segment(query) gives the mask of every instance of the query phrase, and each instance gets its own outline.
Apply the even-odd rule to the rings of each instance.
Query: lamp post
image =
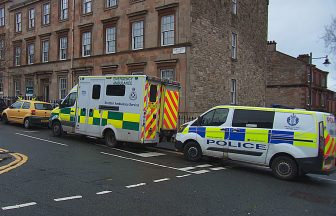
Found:
[[[324,63],[322,63],[326,66],[329,66],[327,65],[331,64],[328,58],[328,55],[327,55],[323,57],[314,57],[313,59],[312,52],[310,52],[309,59],[309,68],[310,66],[309,75],[310,75],[309,78],[309,99],[308,103],[309,107],[308,105],[309,110],[311,110],[312,104],[312,81],[313,79],[312,78],[313,74],[312,67],[313,69],[312,62],[315,58],[316,59],[325,59]]]

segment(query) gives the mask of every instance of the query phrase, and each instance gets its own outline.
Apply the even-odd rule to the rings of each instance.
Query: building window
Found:
[[[3,80],[1,76],[0,79],[0,94],[3,94]]]
[[[60,20],[64,20],[68,19],[68,0],[60,0]]]
[[[236,33],[232,33],[232,40],[231,55],[232,59],[237,59],[237,35]]]
[[[16,66],[20,66],[21,62],[21,47],[18,47],[18,46],[14,48],[14,58],[15,56],[14,61],[14,65]]]
[[[174,81],[175,79],[175,70],[173,69],[161,69],[160,71],[161,75],[161,79],[163,80]]]
[[[92,12],[92,1],[90,0],[83,0],[83,14],[87,14]]]
[[[116,51],[115,46],[116,48],[116,27],[108,27],[110,28],[106,28],[106,53],[115,53]]]
[[[106,8],[115,7],[117,4],[117,0],[106,0]]]
[[[82,57],[90,56],[91,54],[91,32],[84,32],[82,35]]]
[[[0,39],[0,60],[3,60],[5,56],[5,43],[4,39]]]
[[[34,44],[28,44],[27,49],[27,63],[29,64],[33,64],[34,62],[34,56],[35,48]]]
[[[233,79],[231,81],[231,91],[230,89],[231,103],[232,105],[236,105],[237,104],[236,97],[236,81],[237,80]]]
[[[43,4],[42,8],[43,12],[42,23],[43,25],[47,25],[50,24],[50,3],[45,3],[47,4]]]
[[[4,26],[5,24],[5,11],[4,7],[1,7],[0,10],[0,26]]]
[[[62,99],[66,97],[67,93],[67,79],[65,78],[59,78],[59,98]]]
[[[132,50],[134,50],[143,49],[144,33],[143,35],[144,21],[137,21],[132,23]]]
[[[174,40],[175,34],[174,15],[169,15],[165,16],[162,16],[161,21],[161,46],[165,46],[172,45],[174,44]]]
[[[67,58],[67,37],[61,37],[59,40],[59,59],[62,60],[66,60]]]
[[[48,62],[49,60],[49,42],[47,39],[46,41],[42,41],[42,62]]]
[[[15,19],[15,31],[17,32],[21,32],[22,30],[22,16],[21,12],[17,13],[16,12]]]
[[[232,0],[232,13],[236,15],[237,13],[237,0]]]
[[[35,9],[33,8],[31,9],[29,9],[28,14],[28,29],[33,29],[35,26]]]
[[[21,94],[21,85],[20,80],[14,80],[14,84],[15,96],[20,96]]]
[[[28,96],[32,97],[34,93],[34,80],[32,79],[26,79],[26,96]]]

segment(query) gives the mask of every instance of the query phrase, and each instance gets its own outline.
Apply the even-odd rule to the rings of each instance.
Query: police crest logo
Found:
[[[291,126],[296,126],[299,122],[299,118],[294,114],[293,114],[287,118],[287,123]]]
[[[137,99],[137,95],[135,89],[136,88],[132,88],[132,92],[130,94],[129,99],[132,100],[136,100]]]

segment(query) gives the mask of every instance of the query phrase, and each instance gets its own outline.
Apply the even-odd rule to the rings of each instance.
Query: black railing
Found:
[[[57,106],[57,105],[60,100],[44,100],[44,98],[40,96],[35,97],[27,96],[0,96],[0,99],[3,99],[7,106],[9,106],[18,100],[33,100],[45,102],[51,103],[53,106]]]
[[[180,113],[179,114],[178,118],[179,122],[179,126],[185,123],[193,120],[197,118],[200,114],[201,113],[186,113],[182,112]]]

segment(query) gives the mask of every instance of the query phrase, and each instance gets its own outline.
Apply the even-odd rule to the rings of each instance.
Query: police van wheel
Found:
[[[187,160],[194,161],[199,161],[201,159],[202,155],[202,151],[198,143],[194,142],[189,142],[185,145],[184,150],[184,156]]]
[[[273,160],[272,165],[271,167],[274,175],[278,178],[284,180],[291,180],[297,177],[298,175],[298,167],[296,163],[292,158],[285,156],[279,156]]]
[[[107,146],[111,147],[115,147],[117,146],[117,142],[114,132],[110,130],[108,130],[105,134],[105,142]]]
[[[58,137],[60,137],[62,134],[62,128],[60,122],[57,121],[52,124],[52,128],[53,136]]]

